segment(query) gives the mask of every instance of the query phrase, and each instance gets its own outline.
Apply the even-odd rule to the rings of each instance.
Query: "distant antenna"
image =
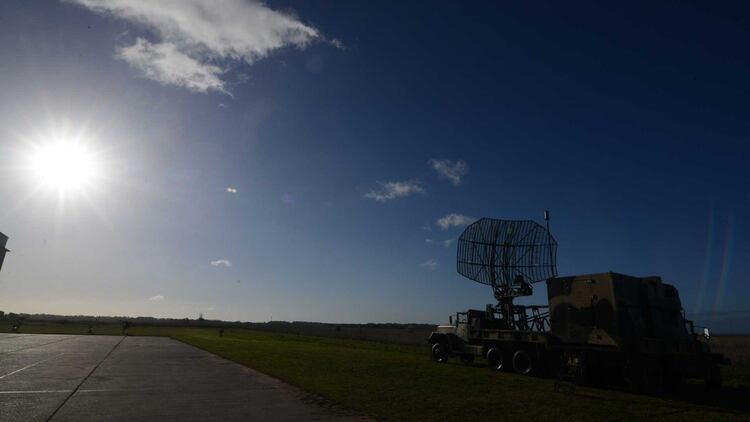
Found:
[[[457,269],[458,273],[479,283],[491,286],[495,297],[499,301],[506,301],[514,297],[531,295],[532,291],[531,284],[557,276],[556,261],[556,252],[557,244],[547,228],[531,220],[505,220],[482,218],[468,226],[458,239],[457,258]],[[545,210],[545,219],[548,225],[549,212]]]

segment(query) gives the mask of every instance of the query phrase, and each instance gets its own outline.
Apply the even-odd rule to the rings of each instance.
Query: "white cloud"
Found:
[[[435,259],[430,259],[419,265],[421,266],[431,271],[437,270],[436,269],[438,265],[438,261]]]
[[[440,177],[448,179],[456,186],[462,183],[462,178],[468,173],[468,165],[465,161],[461,160],[453,162],[450,160],[445,159],[445,160],[432,159],[430,162],[434,170],[438,173]]]
[[[461,214],[452,213],[440,218],[436,221],[436,225],[442,229],[442,230],[446,230],[452,227],[462,227],[470,224],[475,221],[475,218],[471,217]]]
[[[148,297],[148,301],[162,301],[166,298],[162,295],[156,295],[149,298]]]
[[[444,240],[442,243],[445,248],[449,248],[453,242],[455,240],[453,239],[446,239],[448,240]]]
[[[364,198],[372,199],[379,202],[382,202],[408,196],[419,193],[424,193],[425,191],[420,182],[416,180],[410,180],[406,181],[386,182],[378,182],[380,189],[372,189],[364,195]]]
[[[229,193],[236,193],[238,192],[237,188],[231,187],[227,187],[226,190]]]
[[[210,262],[211,265],[214,266],[220,266],[231,267],[232,265],[232,263],[227,259],[218,259],[220,260],[215,260]]]
[[[264,4],[254,0],[91,0],[68,0],[88,8],[95,12],[136,23],[157,35],[158,41],[153,43],[139,37],[134,45],[120,48],[117,56],[142,72],[145,76],[161,83],[180,86],[199,92],[216,91],[227,92],[226,83],[220,77],[232,62],[242,62],[250,64],[269,55],[272,51],[291,46],[302,48],[317,39],[322,39],[317,29],[303,23],[293,16],[273,10]]]
[[[224,83],[219,77],[223,70],[216,66],[201,62],[179,51],[175,44],[168,42],[153,44],[142,38],[138,38],[133,46],[118,48],[116,56],[142,72],[146,77],[161,83],[182,86],[198,92],[205,93],[210,90],[225,92]]]

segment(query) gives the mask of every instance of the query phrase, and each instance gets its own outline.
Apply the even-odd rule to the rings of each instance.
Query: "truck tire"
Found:
[[[431,357],[433,361],[440,363],[446,363],[448,359],[448,354],[445,346],[440,343],[435,343],[432,347],[431,353]]]
[[[486,355],[487,362],[489,368],[493,370],[500,371],[504,369],[504,357],[502,352],[503,351],[495,347],[491,347],[488,351]]]
[[[513,355],[512,360],[512,365],[515,372],[519,374],[526,375],[532,372],[533,368],[533,361],[530,355],[526,350],[521,349],[516,351]]]

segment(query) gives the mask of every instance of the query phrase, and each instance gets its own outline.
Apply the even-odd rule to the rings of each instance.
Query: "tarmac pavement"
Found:
[[[123,336],[0,334],[0,421],[144,421],[148,420],[177,421],[296,421],[367,420],[361,417],[323,407],[299,390],[265,375],[207,352],[168,338]]]

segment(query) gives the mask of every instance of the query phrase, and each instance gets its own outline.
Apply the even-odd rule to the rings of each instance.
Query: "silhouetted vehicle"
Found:
[[[557,375],[562,381],[600,383],[622,382],[637,391],[657,392],[674,387],[688,378],[702,378],[710,388],[719,388],[722,382],[718,364],[729,363],[723,356],[710,351],[708,330],[696,335],[693,323],[685,318],[677,289],[655,277],[633,277],[611,272],[558,278],[554,259],[556,245],[548,230],[532,221],[517,221],[482,219],[469,226],[459,240],[458,262],[459,273],[481,283],[491,285],[500,304],[487,305],[486,309],[458,312],[450,325],[440,326],[428,339],[433,360],[443,362],[454,356],[471,363],[476,356],[486,358],[489,367],[495,370],[510,370],[522,374]],[[532,306],[513,305],[513,297],[531,295],[531,284],[538,281],[547,281],[548,305]]]

